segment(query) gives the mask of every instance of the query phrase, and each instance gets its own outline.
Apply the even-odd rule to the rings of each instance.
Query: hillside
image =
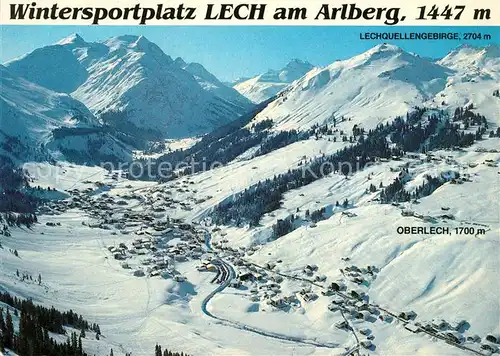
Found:
[[[102,129],[97,120],[84,105],[67,94],[58,93],[34,84],[14,75],[6,67],[0,66],[1,74],[0,110],[2,114],[0,125],[0,132],[2,139],[1,153],[19,163],[31,160],[37,160],[66,159],[81,162],[94,162],[107,159],[123,161],[127,161],[131,158],[130,149],[117,139]]]

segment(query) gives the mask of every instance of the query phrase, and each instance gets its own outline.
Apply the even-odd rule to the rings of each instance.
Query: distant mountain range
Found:
[[[212,93],[218,97],[242,107],[247,108],[252,106],[252,102],[234,89],[221,82],[202,65],[194,62],[187,63],[181,58],[179,57],[175,59],[175,63],[181,68],[193,75],[202,88],[207,91]]]
[[[188,68],[198,74],[197,79],[188,71],[184,70],[157,46],[142,36],[120,36],[100,42],[86,42],[76,33],[60,41],[56,44],[40,48],[20,58],[4,64],[12,73],[53,91],[66,93],[85,104],[91,111],[105,123],[116,127],[125,132],[156,138],[167,137],[171,138],[191,136],[207,132],[214,128],[234,119],[248,110],[252,106],[250,102],[230,88],[224,89],[222,84],[200,65],[190,64]],[[217,85],[222,86],[217,90],[213,90]]]
[[[140,148],[148,140],[188,137],[206,133],[235,120],[254,109],[254,103],[270,100],[248,125],[265,120],[272,121],[274,130],[304,129],[338,119],[349,119],[355,124],[371,127],[405,113],[412,107],[422,105],[444,110],[472,103],[498,122],[499,99],[491,94],[498,89],[500,64],[499,46],[478,47],[461,46],[436,62],[389,44],[382,44],[349,59],[334,62],[326,67],[315,67],[310,63],[295,59],[279,70],[272,70],[250,79],[242,79],[232,88],[221,82],[199,63],[187,63],[182,58],[172,59],[157,46],[142,36],[119,36],[100,42],[87,42],[76,33],[52,45],[42,47],[1,67],[2,73],[0,133],[8,144],[3,144],[2,151],[19,160],[58,157],[81,161],[106,158],[130,161],[132,148]]]
[[[271,103],[256,117],[255,121],[272,119],[276,129],[299,129],[303,130],[316,124],[321,124],[343,117],[366,127],[374,127],[379,123],[389,121],[399,115],[403,115],[414,106],[425,106],[445,110],[472,104],[483,113],[499,123],[500,100],[491,94],[499,89],[500,75],[500,59],[498,46],[479,47],[462,46],[454,50],[442,59],[434,62],[390,44],[380,44],[363,53],[346,60],[336,61],[326,67],[313,69],[282,91],[277,99]]]
[[[312,64],[298,59],[293,59],[280,70],[270,70],[264,73],[251,78],[241,78],[233,82],[233,87],[241,94],[245,96],[255,103],[259,103],[266,100],[275,95],[294,81],[300,78],[315,67]]]

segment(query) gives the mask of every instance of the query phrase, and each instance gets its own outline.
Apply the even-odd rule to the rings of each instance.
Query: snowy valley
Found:
[[[0,205],[0,291],[62,312],[72,310],[86,320],[64,316],[64,331],[49,332],[61,345],[70,336],[89,355],[152,355],[156,346],[191,355],[488,355],[500,353],[500,208],[497,200],[500,193],[500,53],[497,45],[480,48],[462,45],[435,63],[391,44],[380,44],[366,52],[321,68],[296,59],[281,71],[273,71],[228,87],[199,64],[171,58],[144,37],[123,36],[92,44],[75,35],[7,63],[1,69],[2,201]],[[3,297],[0,307],[12,314],[14,333],[21,334],[20,306]],[[145,144],[135,145],[138,135]],[[60,57],[61,64],[47,60]]]

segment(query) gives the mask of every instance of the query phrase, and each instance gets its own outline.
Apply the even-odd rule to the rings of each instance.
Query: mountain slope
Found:
[[[52,130],[59,127],[75,127],[81,124],[90,124],[96,122],[95,118],[84,105],[66,94],[57,93],[16,76],[3,66],[0,66],[1,90],[0,98],[2,117],[1,128],[4,133],[12,136],[25,135],[28,141],[44,142]]]
[[[32,52],[21,57],[8,62],[5,65],[11,73],[23,77],[29,81],[57,92],[70,93],[86,81],[88,74],[86,69],[80,63],[69,49],[57,44],[36,49]]]
[[[335,62],[324,68],[315,68],[299,80],[295,82],[264,110],[258,116],[255,121],[273,119],[278,129],[304,128],[317,124],[322,124],[328,121],[332,123],[335,115],[337,125],[341,117],[368,128],[395,116],[405,114],[410,108],[424,104],[439,109],[446,109],[466,105],[470,100],[485,101],[478,96],[486,95],[493,101],[491,86],[496,82],[485,77],[481,81],[475,80],[473,91],[469,86],[459,89],[457,83],[470,75],[470,70],[459,72],[452,66],[444,67],[451,62],[451,58],[436,64],[429,60],[407,52],[393,45],[381,44],[351,59]],[[494,115],[495,103],[480,111],[485,115]],[[491,65],[488,74],[494,80],[493,73],[497,73],[498,65]],[[495,64],[493,59],[486,63]]]
[[[491,70],[497,71],[493,68],[500,66],[500,46],[496,45],[491,45],[484,47],[475,47],[468,45],[461,45],[436,63],[457,70],[482,69],[487,72]]]
[[[53,89],[68,92],[75,98],[84,103],[91,111],[105,122],[127,133],[157,138],[190,136],[206,132],[236,118],[245,111],[248,107],[222,99],[216,95],[203,89],[192,75],[178,67],[159,47],[142,36],[120,36],[101,42],[87,43],[79,35],[73,35],[60,41],[57,45],[45,47],[16,60],[9,62],[8,66],[14,68],[17,74]],[[59,56],[66,59],[69,64],[55,69],[51,58]],[[54,74],[43,74],[47,72]]]
[[[500,112],[500,98],[493,95],[495,91],[499,91],[500,73],[500,47],[497,45],[490,45],[482,48],[465,45],[458,47],[436,63],[453,69],[454,73],[447,80],[446,88],[436,96],[436,100],[445,104],[445,106],[456,106],[473,105],[486,115],[493,122],[498,126],[500,125],[500,118],[497,113]]]
[[[252,107],[252,102],[234,89],[225,85],[221,82],[202,65],[194,62],[186,63],[179,56],[174,62],[187,72],[193,75],[202,88],[207,91],[212,93],[221,99],[228,101],[244,108],[248,108]]]
[[[0,134],[3,143],[0,149],[0,153],[19,161],[30,160],[46,160],[54,157],[65,158],[64,155],[70,153],[86,160],[99,159],[99,156],[113,157],[125,160],[130,158],[128,151],[114,138],[103,132],[96,119],[84,105],[67,94],[57,93],[14,75],[5,66],[0,66],[1,89],[0,94]]]
[[[275,95],[294,81],[298,79],[311,70],[314,66],[309,63],[297,59],[293,59],[283,68],[279,70],[270,70],[265,73],[249,79],[241,80],[237,80],[234,89],[255,103],[259,103]]]

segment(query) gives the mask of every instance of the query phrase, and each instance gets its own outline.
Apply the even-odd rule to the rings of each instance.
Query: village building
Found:
[[[466,340],[469,342],[480,343],[481,341],[481,337],[479,335],[475,334],[473,335],[467,336]]]
[[[260,297],[259,296],[254,294],[254,295],[251,296],[250,300],[254,302],[258,302],[260,301]]]
[[[459,320],[454,320],[451,322],[450,323],[450,327],[452,330],[459,331],[461,330],[468,325],[468,323],[467,321],[462,319],[457,319]]]
[[[449,323],[442,319],[433,319],[431,323],[432,328],[436,329],[437,330],[444,330],[449,328],[450,327]]]
[[[232,279],[230,283],[230,287],[235,288],[240,288],[241,286],[241,281],[240,281],[236,279]]]
[[[363,328],[358,331],[361,333],[361,334],[366,336],[367,335],[371,334],[371,330],[367,328]]]
[[[334,323],[336,324],[333,325],[339,329],[344,330],[350,330],[351,328],[348,323],[344,320]]]
[[[174,275],[174,280],[177,282],[182,282],[186,281],[186,278],[185,277],[180,275],[176,275],[175,277]]]
[[[270,277],[271,281],[278,283],[284,282],[283,281],[283,277],[282,277],[278,274]]]
[[[334,304],[329,304],[328,307],[329,310],[333,312],[340,310],[340,307],[338,305]]]
[[[303,295],[303,297],[306,302],[311,301],[317,300],[318,296],[317,294],[312,292],[308,292]]]
[[[326,290],[321,291],[321,294],[325,296],[330,296],[334,294],[334,291],[331,289],[329,288]]]
[[[404,326],[405,328],[406,329],[414,333],[416,333],[420,331],[420,327],[415,324],[416,323],[410,322]]]
[[[365,297],[366,293],[360,290],[352,290],[351,289],[350,294],[353,298],[359,299],[363,299]]]
[[[486,340],[493,343],[500,344],[500,333],[491,333],[486,336]]]
[[[143,270],[139,269],[135,271],[134,272],[134,276],[139,277],[143,277],[145,274]]]
[[[342,291],[346,289],[346,286],[344,282],[340,281],[335,281],[337,282],[332,282],[329,287],[329,289],[332,289],[334,291]]]
[[[365,339],[363,340],[361,340],[360,343],[361,346],[367,349],[371,347],[372,347],[372,343],[371,340]]]
[[[484,342],[485,343],[481,344],[481,349],[484,350],[485,350],[491,353],[495,353],[499,351],[499,349],[496,345],[492,343]]]
[[[388,314],[383,314],[379,315],[379,320],[380,320],[384,322],[391,323],[393,320],[393,316],[392,316]]]
[[[326,281],[327,277],[324,275],[319,275],[315,276],[314,280],[317,282],[322,282]]]
[[[407,320],[414,320],[416,318],[417,314],[413,311],[405,311],[401,313],[400,313],[399,317],[402,319]]]
[[[362,310],[362,311],[357,312],[356,317],[357,319],[361,319],[366,321],[370,319],[371,318],[371,314],[370,312],[366,310]]]
[[[460,344],[464,342],[464,338],[462,334],[456,331],[446,331],[438,333],[439,336],[443,337],[448,340],[455,343]]]
[[[267,303],[277,308],[283,308],[287,305],[283,298],[276,297],[272,297]]]
[[[345,303],[345,299],[339,296],[337,296],[333,298],[331,302],[334,304],[340,305]]]

